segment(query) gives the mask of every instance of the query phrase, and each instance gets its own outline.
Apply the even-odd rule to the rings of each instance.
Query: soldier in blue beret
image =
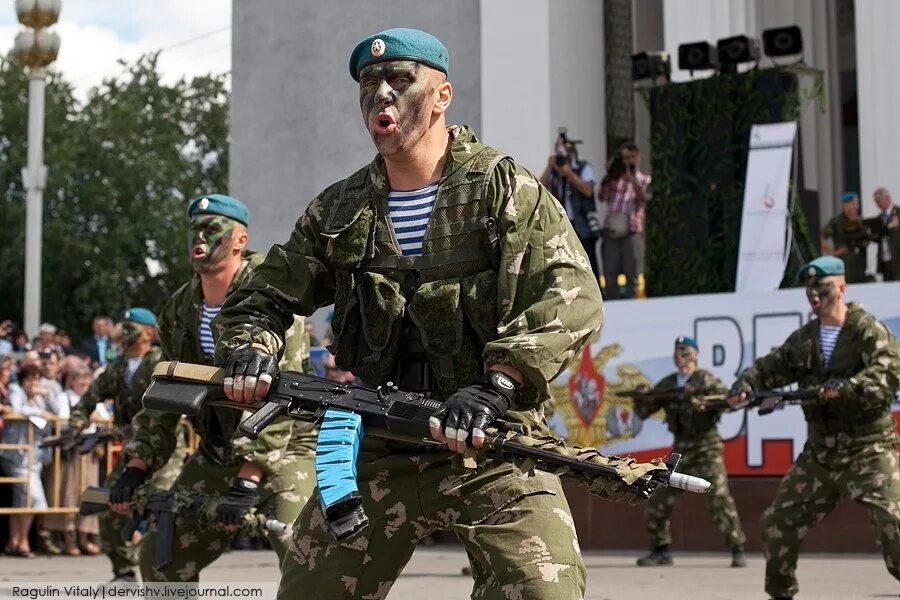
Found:
[[[866,250],[868,245],[874,238],[873,234],[861,216],[859,196],[854,192],[847,192],[842,195],[841,212],[833,217],[825,226],[822,231],[821,250],[823,254],[829,254],[840,258],[845,264],[845,275],[848,283],[859,283],[866,280]]]
[[[445,116],[453,97],[447,47],[430,33],[412,29],[389,29],[363,38],[350,53],[349,74],[357,82],[361,116],[378,154],[372,162],[322,192],[309,205],[288,242],[274,247],[253,279],[227,299],[218,318],[217,360],[225,369],[225,394],[244,404],[264,397],[277,372],[275,360],[282,350],[282,325],[289,314],[305,314],[334,302],[335,364],[373,387],[393,381],[401,390],[424,393],[444,404],[445,411],[431,420],[431,437],[446,446],[444,452],[418,444],[388,444],[367,437],[356,461],[360,498],[372,523],[359,538],[338,544],[326,528],[321,501],[307,503],[295,525],[292,546],[283,563],[279,599],[297,598],[312,591],[325,598],[384,598],[420,540],[438,529],[455,533],[467,547],[475,581],[473,597],[520,597],[534,600],[584,597],[585,571],[559,477],[537,470],[521,473],[508,466],[479,461],[478,470],[456,470],[454,456],[484,446],[486,425],[501,417],[524,425],[535,438],[552,439],[542,404],[550,399],[549,382],[578,356],[602,323],[602,298],[587,257],[563,208],[534,175],[503,153],[480,142],[468,126],[448,126]],[[608,458],[625,470],[633,468],[620,459]]]
[[[746,538],[734,500],[730,493],[723,455],[724,447],[716,427],[723,411],[705,410],[701,396],[725,393],[726,387],[712,372],[698,367],[698,345],[694,337],[680,336],[675,339],[673,360],[677,371],[660,380],[651,390],[647,385],[647,395],[634,397],[634,412],[643,420],[664,409],[666,424],[674,439],[674,451],[682,454],[682,467],[686,471],[706,479],[713,484],[706,496],[708,509],[731,552],[731,567],[745,567],[744,545]],[[645,523],[652,545],[651,552],[637,560],[637,565],[644,567],[672,565],[670,522],[671,512],[681,493],[673,489],[664,489],[654,494],[646,504]]]
[[[236,433],[241,414],[225,408],[211,408],[192,418],[192,425],[201,438],[201,448],[186,461],[173,483],[173,489],[188,495],[200,492],[220,495],[215,512],[222,526],[237,524],[254,505],[281,522],[293,522],[315,485],[314,464],[315,426],[285,421],[267,429],[258,439],[250,440]],[[214,319],[227,295],[247,282],[264,257],[247,249],[250,214],[243,201],[223,194],[207,194],[190,201],[187,211],[190,236],[188,251],[195,275],[175,292],[160,312],[161,359],[210,364],[214,349]],[[172,449],[183,436],[178,415],[144,409],[133,417],[134,435],[124,446],[125,468],[112,487],[111,496],[115,510],[128,513],[131,495],[136,487],[158,473]],[[141,547],[139,564],[143,581],[197,581],[201,570],[228,549],[235,532],[232,527],[201,527],[200,522],[180,519],[176,522],[176,537],[181,541],[172,563],[156,569],[154,555],[156,530],[151,529]],[[304,319],[292,315],[281,334],[285,336],[286,348],[281,365],[288,370],[308,370],[309,337],[304,327]],[[269,539],[280,560],[286,552],[290,536],[269,531]],[[129,309],[132,319],[148,319],[145,309]]]
[[[736,380],[726,400],[733,406],[740,406],[752,393],[795,385],[816,395],[801,404],[809,435],[799,456],[781,482],[777,494],[762,516],[762,531],[766,558],[765,589],[769,596],[778,600],[794,598],[799,589],[796,573],[800,544],[807,533],[834,509],[842,498],[849,498],[866,507],[888,571],[900,581],[900,462],[898,458],[896,424],[890,409],[900,388],[900,344],[887,327],[856,302],[847,302],[846,262],[834,256],[821,256],[802,266],[798,275],[806,287],[806,295],[815,318],[791,333],[783,344],[758,360]]]

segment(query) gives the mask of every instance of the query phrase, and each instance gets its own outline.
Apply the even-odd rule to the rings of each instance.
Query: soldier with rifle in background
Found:
[[[697,367],[698,345],[692,337],[682,336],[675,339],[674,360],[677,371],[659,381],[653,388],[639,388],[629,395],[634,397],[634,410],[642,420],[661,409],[665,410],[667,424],[674,437],[674,451],[683,454],[683,470],[708,480],[712,483],[707,499],[709,510],[732,551],[732,567],[746,567],[743,547],[745,537],[735,503],[729,491],[726,471],[723,459],[723,445],[716,429],[722,410],[705,411],[699,399],[704,396],[724,393],[726,389],[718,378],[710,372]],[[653,545],[651,552],[637,561],[638,566],[673,565],[671,550],[670,517],[675,502],[681,493],[673,488],[660,490],[651,497],[646,506],[646,526]]]
[[[821,247],[823,254],[830,254],[840,258],[844,264],[846,282],[851,283],[863,283],[866,278],[866,250],[870,242],[875,239],[867,223],[861,217],[859,196],[854,192],[848,192],[842,195],[842,212],[831,219],[822,230]]]
[[[817,317],[790,335],[784,344],[758,360],[738,378],[729,393],[728,403],[735,407],[752,402],[754,393],[796,383],[804,391],[814,389],[819,392],[801,404],[808,424],[808,439],[801,453],[781,483],[776,496],[762,517],[766,559],[765,590],[772,598],[790,599],[799,591],[795,573],[800,543],[808,531],[835,508],[842,496],[866,505],[889,572],[900,581],[900,470],[898,466],[897,435],[891,407],[900,386],[900,345],[890,331],[856,302],[846,303],[845,263],[835,256],[822,256],[805,265],[800,272],[812,310]]]

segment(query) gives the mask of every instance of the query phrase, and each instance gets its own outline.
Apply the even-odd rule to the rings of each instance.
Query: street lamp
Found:
[[[46,182],[47,169],[43,162],[44,117],[45,109],[45,68],[57,58],[60,44],[59,36],[46,28],[57,22],[61,7],[61,0],[16,0],[15,9],[19,21],[28,28],[17,34],[14,45],[14,53],[18,61],[29,69],[29,101],[27,141],[27,167],[21,172],[27,195],[26,228],[24,318],[25,331],[30,336],[37,335],[41,314],[41,279],[42,226],[43,192]]]

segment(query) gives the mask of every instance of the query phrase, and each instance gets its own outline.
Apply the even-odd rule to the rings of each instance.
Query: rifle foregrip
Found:
[[[99,514],[109,510],[108,501],[109,503],[109,490],[105,488],[90,486],[82,494],[79,507],[79,514],[83,516],[87,516]]]
[[[338,541],[346,539],[365,527],[369,523],[362,508],[361,497],[358,491],[356,464],[360,446],[364,433],[362,418],[359,414],[339,409],[328,409],[325,414],[321,423],[316,446],[316,474],[320,503],[323,508],[328,528]]]

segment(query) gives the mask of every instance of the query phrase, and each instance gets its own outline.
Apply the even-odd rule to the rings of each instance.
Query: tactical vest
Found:
[[[391,381],[398,361],[420,353],[425,356],[436,379],[436,395],[445,397],[478,378],[484,371],[482,352],[485,344],[497,338],[497,269],[494,265],[499,257],[499,243],[489,243],[491,222],[496,229],[497,215],[491,214],[494,198],[487,198],[491,177],[504,155],[488,147],[473,142],[473,156],[440,181],[434,208],[425,234],[421,256],[402,256],[391,225],[386,199],[368,184],[369,178],[379,176],[369,165],[343,181],[339,199],[328,214],[323,233],[329,239],[325,255],[335,272],[334,344],[331,348],[338,367],[352,372],[369,385],[380,385]]]

